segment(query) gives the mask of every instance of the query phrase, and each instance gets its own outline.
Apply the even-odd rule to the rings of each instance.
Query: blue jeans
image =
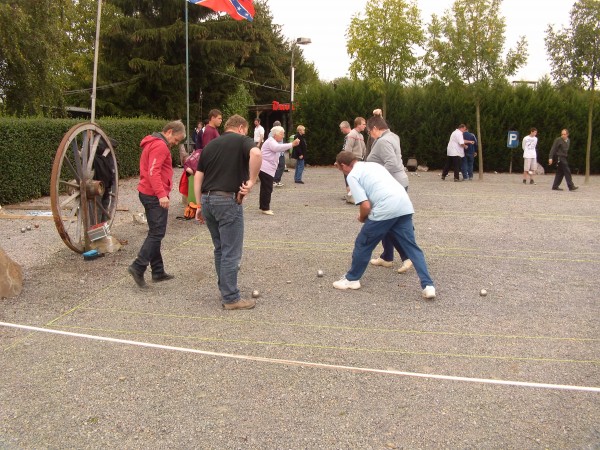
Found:
[[[285,169],[285,158],[284,153],[281,153],[279,159],[278,166],[275,173],[274,177],[274,181],[278,183],[282,181],[281,180],[283,173]]]
[[[472,155],[465,154],[465,156],[462,160],[461,166],[461,171],[463,176],[463,180],[472,179],[473,177],[474,158],[474,154]]]
[[[296,159],[296,165],[294,177],[294,181],[302,181],[302,176],[304,169],[305,163],[304,158],[300,159]]]
[[[161,242],[166,233],[168,214],[168,209],[160,206],[158,197],[139,193],[139,199],[144,207],[148,226],[148,234],[135,260],[132,264],[132,267],[138,274],[143,275],[149,264],[153,274],[157,275],[165,272],[164,265],[161,253]]]
[[[350,270],[346,274],[346,278],[350,281],[359,280],[364,273],[369,263],[373,250],[382,239],[389,233],[395,243],[400,243],[408,258],[412,261],[421,283],[421,287],[434,286],[433,282],[428,272],[424,254],[417,244],[415,240],[412,218],[412,214],[409,214],[395,218],[381,221],[374,221],[367,219],[360,231],[356,239],[352,257],[352,262]]]
[[[212,239],[214,247],[215,268],[218,279],[218,285],[222,298],[222,303],[236,303],[240,298],[240,292],[237,284],[238,268],[241,260],[243,247],[244,225],[243,209],[242,205],[236,203],[234,194],[227,196],[220,194],[202,194],[201,202],[202,208],[202,214]]]

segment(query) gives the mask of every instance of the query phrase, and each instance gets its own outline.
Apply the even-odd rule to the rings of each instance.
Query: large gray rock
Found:
[[[7,255],[1,247],[0,249],[0,298],[6,298],[18,296],[22,290],[23,284],[23,273],[22,268]]]

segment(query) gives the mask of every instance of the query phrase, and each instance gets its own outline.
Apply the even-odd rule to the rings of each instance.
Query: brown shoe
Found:
[[[222,305],[223,309],[228,310],[242,310],[253,309],[256,305],[256,300],[252,299],[247,300],[243,299],[241,299],[236,302],[232,303],[223,303]]]

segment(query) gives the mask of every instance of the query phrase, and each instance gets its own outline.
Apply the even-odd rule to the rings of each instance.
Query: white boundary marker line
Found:
[[[223,353],[157,344],[128,340],[70,332],[54,329],[43,328],[24,325],[0,322],[0,326],[61,335],[122,344],[165,350],[228,358],[242,360],[262,362],[285,365],[300,366],[370,373],[374,373],[432,379],[498,385],[547,389],[600,393],[600,387],[593,387],[527,382],[476,378],[409,372],[338,365],[292,360],[278,359],[254,356]]]

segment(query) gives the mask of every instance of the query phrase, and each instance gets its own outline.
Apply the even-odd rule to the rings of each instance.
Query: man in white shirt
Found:
[[[442,180],[445,180],[451,167],[453,168],[454,174],[454,182],[460,182],[459,172],[460,173],[462,158],[464,157],[464,150],[469,142],[465,142],[463,135],[464,131],[466,131],[466,125],[461,123],[451,135],[447,148],[447,160],[442,173]]]
[[[524,163],[523,184],[527,184],[527,176],[529,174],[530,184],[535,184],[533,176],[537,168],[537,155],[536,148],[538,139],[537,136],[537,128],[531,128],[529,135],[524,137],[522,143]]]
[[[259,150],[261,146],[264,141],[265,130],[264,129],[260,124],[261,123],[260,118],[256,118],[254,121],[254,142],[256,146]]]
[[[334,288],[343,290],[360,288],[360,279],[368,266],[373,250],[387,234],[400,244],[413,263],[420,280],[423,298],[435,299],[435,289],[433,281],[428,272],[424,254],[417,244],[415,238],[412,218],[414,209],[406,191],[394,178],[383,165],[373,162],[361,162],[350,152],[342,151],[336,157],[337,168],[346,175],[356,204],[360,206],[358,219],[363,225],[356,239],[352,257],[351,267],[343,278],[333,283]]]

